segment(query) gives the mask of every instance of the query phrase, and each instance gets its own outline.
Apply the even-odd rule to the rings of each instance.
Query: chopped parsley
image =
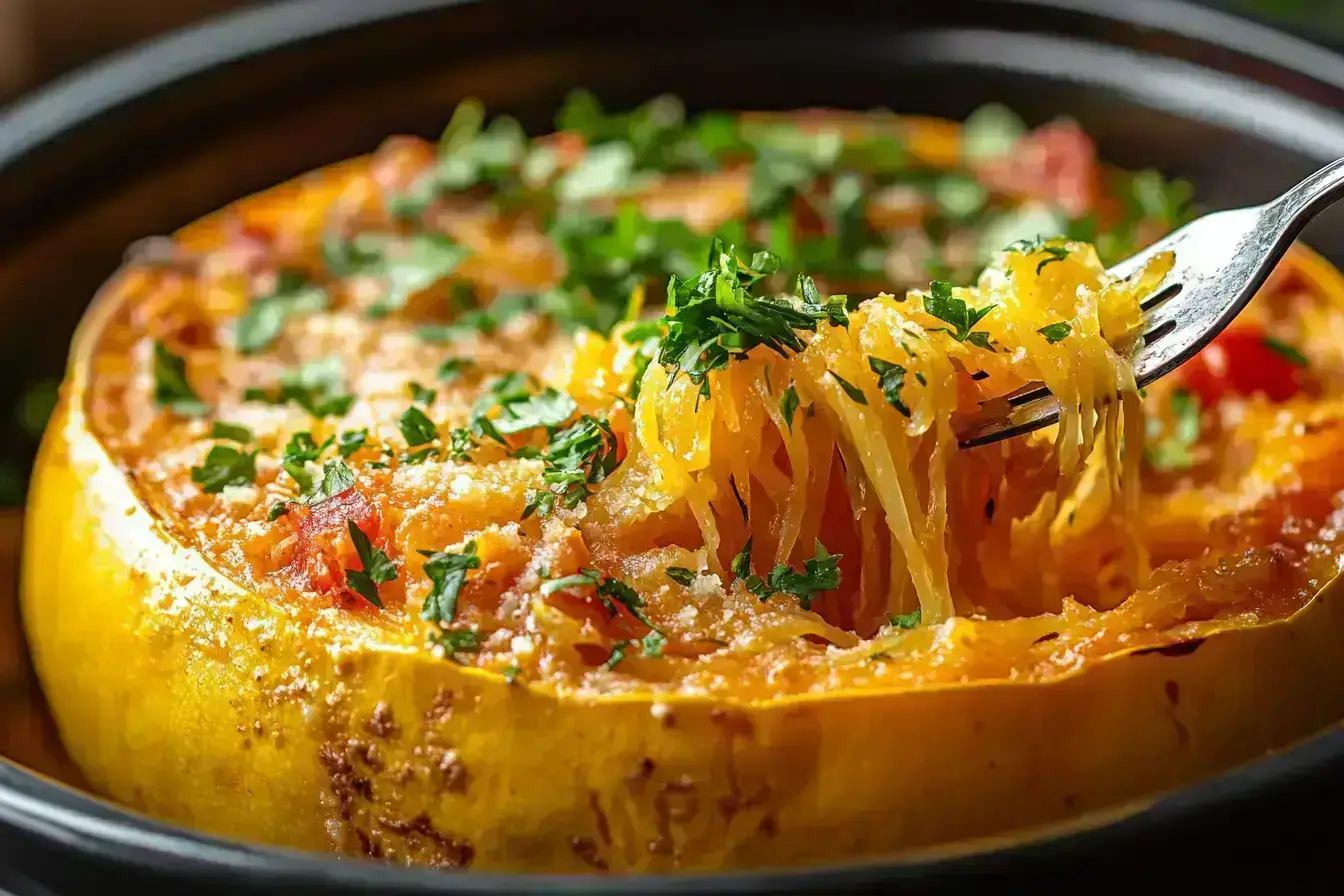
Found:
[[[327,265],[335,276],[369,276],[381,279],[385,286],[384,294],[368,309],[371,316],[380,316],[404,307],[411,296],[424,290],[449,277],[469,254],[469,250],[443,234],[427,231],[418,231],[407,236],[370,232],[357,234],[346,243],[330,239],[325,247]]]
[[[565,423],[577,410],[577,405],[569,395],[549,387],[536,392],[532,391],[534,379],[525,373],[513,372],[497,379],[486,394],[476,403],[471,416],[470,427],[472,434],[478,438],[488,437],[503,444],[503,436],[538,428],[553,430]],[[491,417],[491,411],[500,412]]]
[[[708,373],[726,367],[732,357],[741,357],[757,346],[764,346],[786,357],[805,348],[798,332],[815,332],[819,321],[828,320],[834,325],[843,325],[845,297],[833,296],[823,302],[809,278],[799,278],[799,301],[752,295],[752,290],[759,282],[779,270],[779,258],[768,252],[757,252],[748,263],[739,259],[733,248],[716,239],[707,270],[694,277],[684,279],[673,275],[668,284],[667,314],[663,319],[669,330],[660,347],[658,362],[670,372],[672,382],[683,373],[708,397]]]
[[[619,641],[613,644],[610,656],[603,666],[610,671],[626,658],[626,649],[631,643],[627,641]]]
[[[327,356],[286,371],[282,374],[278,391],[274,393],[257,389],[249,389],[244,394],[244,399],[279,404],[293,402],[315,417],[341,416],[348,412],[354,401],[354,397],[343,393],[344,383],[344,364],[338,356]]]
[[[439,382],[450,383],[466,375],[475,365],[471,360],[458,357],[449,357],[438,367],[437,376]]]
[[[501,674],[506,682],[511,685],[515,683],[520,675],[522,670],[517,664],[510,664],[503,669]]]
[[[480,648],[480,640],[478,635],[475,631],[468,629],[449,629],[432,633],[431,638],[432,643],[442,648],[447,658],[452,659],[459,653],[470,652],[477,652]]]
[[[256,478],[256,452],[245,452],[228,445],[213,445],[207,454],[202,465],[191,468],[191,477],[193,482],[201,486],[203,491],[209,494],[216,494],[231,486],[245,486],[253,484]]]
[[[423,619],[442,626],[452,622],[455,618],[459,596],[469,570],[480,568],[481,562],[477,553],[477,546],[474,540],[468,542],[460,553],[422,550],[418,552],[427,558],[424,563],[424,571],[431,581],[431,588],[420,613]]]
[[[616,469],[618,442],[607,421],[585,414],[576,423],[554,434],[541,456],[544,464],[544,489],[527,489],[523,520],[535,513],[545,516],[552,512],[558,503],[567,509],[574,508],[591,494],[590,486],[605,479]]]
[[[618,613],[617,604],[623,606],[635,618],[653,631],[658,631],[644,613],[645,602],[632,587],[617,577],[605,576],[597,568],[586,568],[575,574],[548,581],[541,586],[541,594],[546,595],[571,588],[593,587],[597,596],[609,613],[614,616]]]
[[[331,459],[324,464],[322,478],[316,484],[311,492],[306,492],[301,499],[302,503],[313,505],[321,503],[354,487],[356,481],[353,473],[341,460]]]
[[[336,439],[336,446],[342,458],[348,459],[366,445],[368,434],[367,429],[342,431]]]
[[[413,401],[426,406],[432,405],[437,396],[437,392],[424,386],[417,382],[412,381],[408,383],[408,391]]]
[[[670,580],[685,587],[690,587],[693,583],[698,575],[696,571],[683,567],[674,566],[666,568],[665,573]]]
[[[290,503],[286,501],[279,501],[272,504],[268,512],[267,517],[268,521],[273,522],[287,514],[290,508]]]
[[[753,541],[753,537],[749,536],[743,546],[730,562],[729,570],[737,579],[748,579],[751,575],[751,565]]]
[[[1304,368],[1309,366],[1309,362],[1306,356],[1297,348],[1277,338],[1266,335],[1263,343],[1271,350],[1295,366]]]
[[[779,404],[779,408],[782,416],[787,426],[791,431],[795,414],[799,405],[799,397],[794,386],[790,385],[782,394]]]
[[[1071,334],[1072,330],[1072,325],[1066,321],[1062,321],[1057,323],[1048,325],[1037,330],[1037,332],[1044,336],[1048,344],[1056,344]]]
[[[939,329],[950,334],[959,342],[969,342],[983,348],[990,349],[989,335],[984,332],[972,332],[974,327],[997,306],[992,304],[980,309],[972,308],[962,299],[954,298],[951,284],[945,281],[932,281],[929,292],[924,296],[924,309],[930,315],[951,325],[953,329]]]
[[[479,447],[469,430],[465,428],[455,428],[449,432],[448,456],[452,460],[459,463],[470,463],[472,459],[470,453]]]
[[[1064,246],[1056,246],[1048,245],[1046,240],[1039,235],[1032,239],[1020,239],[1007,246],[1004,251],[1015,252],[1025,255],[1045,253],[1048,257],[1040,261],[1036,266],[1035,273],[1039,275],[1045,266],[1051,263],[1061,261],[1068,257],[1070,251]]]
[[[237,322],[235,337],[237,347],[243,354],[252,354],[266,349],[280,336],[287,320],[297,315],[321,312],[330,306],[330,297],[322,287],[311,283],[305,273],[300,271],[284,270],[278,273],[276,284],[271,294],[253,300],[247,311]]]
[[[888,623],[895,628],[900,629],[907,630],[915,628],[920,624],[922,616],[922,609],[917,607],[916,609],[908,613],[902,614],[888,614]]]
[[[888,403],[904,416],[910,418],[911,412],[900,396],[905,384],[906,369],[900,365],[883,360],[870,355],[868,359],[870,369],[879,376],[879,385]]]
[[[1170,424],[1166,427],[1157,416],[1149,418],[1149,445],[1145,456],[1151,468],[1164,472],[1173,472],[1192,468],[1197,461],[1192,450],[1198,442],[1201,431],[1201,410],[1199,397],[1187,391],[1179,389],[1170,395]]]
[[[306,470],[306,463],[317,461],[323,452],[332,442],[331,438],[318,445],[308,431],[294,433],[285,448],[282,458],[282,467],[299,485],[303,492],[311,491],[313,485],[312,478]]]
[[[417,407],[412,405],[401,414],[398,420],[398,427],[408,446],[413,448],[430,443],[438,437],[438,431],[434,423]]]
[[[860,388],[852,384],[843,378],[833,370],[826,371],[842,388],[850,399],[856,403],[862,405],[868,405],[867,397]]]
[[[248,444],[256,438],[250,429],[242,425],[221,421],[214,421],[211,430],[211,437],[218,439],[236,442],[240,444]]]
[[[763,601],[778,594],[788,594],[798,598],[800,607],[804,610],[810,610],[812,602],[817,594],[838,588],[841,580],[841,574],[838,564],[843,555],[829,554],[819,540],[815,543],[815,556],[804,563],[804,570],[800,572],[782,563],[776,565],[765,578],[751,573],[744,578],[744,586]],[[747,544],[734,561],[733,573],[743,579],[742,572],[750,569],[750,538]],[[745,561],[739,565],[738,560],[744,557]]]
[[[382,608],[382,603],[378,593],[378,585],[395,580],[398,574],[396,566],[383,551],[373,546],[369,538],[352,520],[348,520],[348,528],[350,536],[362,566],[360,570],[349,569],[345,570],[349,586],[376,607]]]
[[[154,399],[157,404],[183,416],[201,416],[207,412],[207,407],[195,393],[187,379],[185,359],[172,353],[162,342],[155,341],[153,370],[155,383]]]

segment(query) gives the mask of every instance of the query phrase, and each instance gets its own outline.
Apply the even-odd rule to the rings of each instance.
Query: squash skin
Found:
[[[737,705],[694,696],[567,697],[378,639],[378,631],[327,613],[292,611],[234,584],[166,532],[87,426],[83,410],[90,346],[116,295],[101,299],[80,332],[63,395],[41,449],[27,523],[22,607],[37,666],[65,743],[96,789],[151,815],[228,836],[301,849],[361,854],[396,862],[538,871],[724,869],[836,861],[953,842],[1051,822],[1162,791],[1304,737],[1344,716],[1344,676],[1336,656],[1344,626],[1344,596],[1334,583],[1290,619],[1252,629],[1222,631],[1198,643],[1108,657],[1044,683],[992,682],[918,690],[849,692]]]

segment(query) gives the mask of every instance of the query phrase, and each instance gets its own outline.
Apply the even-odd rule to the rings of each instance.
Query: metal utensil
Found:
[[[1164,376],[1195,355],[1238,315],[1309,220],[1344,195],[1344,158],[1323,167],[1274,200],[1258,206],[1216,212],[1197,219],[1108,270],[1110,274],[1124,279],[1136,273],[1156,253],[1171,251],[1176,257],[1162,288],[1143,303],[1146,329],[1133,359],[1136,381],[1141,388]],[[1006,398],[1010,409],[1007,415],[972,417],[957,434],[961,448],[973,447],[1024,434],[1058,421],[1058,400],[1039,382],[1024,387]]]

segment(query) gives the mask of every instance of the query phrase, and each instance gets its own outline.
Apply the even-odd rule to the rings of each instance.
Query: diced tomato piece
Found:
[[[1000,193],[1048,202],[1059,207],[1071,217],[1079,217],[1093,209],[1100,191],[1100,169],[1093,140],[1073,121],[1061,120],[1044,125],[1019,139],[1010,154],[979,164],[976,174],[985,185]]]
[[[1179,369],[1177,375],[1182,386],[1199,397],[1203,406],[1210,407],[1228,395],[1249,396],[1261,393],[1274,402],[1286,401],[1296,395],[1304,384],[1305,368],[1290,358],[1291,349],[1277,349],[1260,325],[1247,324],[1230,326],[1192,359]]]
[[[348,524],[352,522],[368,536],[373,543],[378,544],[381,520],[377,509],[358,488],[351,488],[311,507],[295,506],[290,512],[297,530],[298,547],[291,565],[299,586],[338,598],[347,591],[345,569],[363,569],[349,534]]]

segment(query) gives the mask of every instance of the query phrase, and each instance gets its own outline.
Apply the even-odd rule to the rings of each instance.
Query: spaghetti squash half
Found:
[[[39,462],[28,519],[22,600],[36,663],[67,747],[94,788],[144,812],[225,835],[403,863],[555,871],[713,869],[833,861],[970,841],[1139,800],[1286,744],[1344,716],[1343,607],[1323,590],[1339,570],[1344,433],[1343,281],[1330,265],[1298,246],[1245,317],[1175,376],[1142,394],[1130,369],[1145,298],[1161,287],[1169,256],[1122,282],[1103,267],[1181,222],[1184,186],[1100,166],[1088,137],[1064,120],[1031,131],[996,106],[965,123],[838,112],[686,116],[670,97],[616,116],[582,93],[565,105],[556,135],[529,141],[515,123],[464,102],[437,147],[412,138],[249,198],[168,238],[140,244],[85,318]],[[1039,381],[1061,401],[1059,425],[1006,443],[958,451],[957,421]]]

